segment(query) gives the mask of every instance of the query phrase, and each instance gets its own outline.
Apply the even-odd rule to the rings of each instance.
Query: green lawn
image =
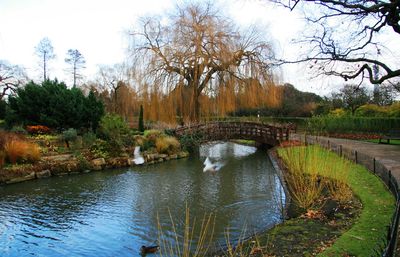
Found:
[[[400,140],[390,140],[390,145],[400,145]],[[379,139],[369,139],[371,140],[366,140],[366,141],[375,143],[379,143]],[[385,144],[387,141],[386,140],[382,140],[383,143]]]
[[[373,255],[375,250],[379,250],[386,235],[387,231],[387,227],[390,223],[395,207],[395,201],[394,197],[380,179],[376,176],[368,171],[365,167],[351,163],[348,179],[348,184],[351,188],[354,194],[359,198],[362,203],[363,207],[362,211],[358,219],[353,226],[349,230],[345,232],[335,241],[333,245],[317,256],[369,256]],[[325,159],[330,165],[334,165],[342,160],[339,156],[329,151],[329,160]],[[317,155],[326,158],[326,150],[316,146],[308,146],[319,148]],[[329,176],[327,173],[323,176]]]

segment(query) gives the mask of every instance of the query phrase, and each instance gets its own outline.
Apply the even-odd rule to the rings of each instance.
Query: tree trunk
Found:
[[[74,63],[73,72],[73,87],[76,87],[76,63]]]
[[[190,111],[190,121],[193,122],[198,123],[200,120],[200,107],[201,109],[200,102],[200,93],[197,86],[193,86],[192,100],[193,104],[193,109],[194,110]]]
[[[44,81],[46,81],[46,56],[44,53],[43,58],[43,73]]]

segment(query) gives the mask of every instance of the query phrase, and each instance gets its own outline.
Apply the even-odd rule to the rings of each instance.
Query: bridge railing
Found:
[[[181,136],[191,134],[201,134],[204,140],[245,139],[255,140],[255,141],[272,145],[276,145],[283,141],[288,140],[290,133],[293,129],[291,126],[283,126],[273,125],[255,122],[210,122],[208,123],[193,124],[189,126],[180,127],[174,130],[176,136]]]

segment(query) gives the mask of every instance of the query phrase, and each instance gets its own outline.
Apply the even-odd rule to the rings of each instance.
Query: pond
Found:
[[[172,242],[175,235],[172,231],[170,214],[176,226],[178,237],[181,237],[185,221],[186,205],[190,212],[190,216],[200,222],[204,214],[215,214],[214,244],[225,244],[225,238],[228,230],[230,238],[234,239],[267,229],[282,220],[282,204],[284,195],[279,178],[265,151],[260,151],[253,147],[230,143],[213,142],[200,147],[198,152],[185,159],[175,160],[153,165],[61,177],[56,177],[0,187],[0,256],[140,256],[139,251],[141,245],[151,245],[157,240],[159,232],[158,223],[162,225],[162,230]],[[221,168],[217,172],[209,171],[203,172],[204,162],[207,157]]]

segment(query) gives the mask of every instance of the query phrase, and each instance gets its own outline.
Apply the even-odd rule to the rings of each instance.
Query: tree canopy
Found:
[[[28,83],[25,87],[17,89],[16,95],[9,97],[9,107],[6,116],[6,120],[9,125],[15,124],[30,125],[44,125],[52,128],[61,129],[74,128],[78,129],[83,128],[92,129],[96,129],[100,120],[104,113],[104,108],[102,102],[98,100],[92,91],[86,98],[80,89],[76,88],[68,89],[65,84],[56,80],[53,81],[47,80],[40,85],[33,82]]]
[[[228,18],[218,15],[211,5],[190,4],[183,7],[178,8],[177,13],[169,18],[167,22],[152,18],[142,20],[142,30],[133,34],[135,41],[134,53],[136,54],[136,67],[142,67],[147,76],[145,76],[145,84],[168,92],[184,90],[180,95],[185,95],[184,104],[189,111],[186,118],[192,121],[198,121],[200,117],[200,101],[202,94],[215,95],[221,85],[234,84],[233,88],[248,84],[249,79],[257,79],[257,84],[266,88],[273,85],[269,62],[272,58],[273,52],[270,43],[260,39],[260,35],[251,29],[245,33],[241,33]]]

